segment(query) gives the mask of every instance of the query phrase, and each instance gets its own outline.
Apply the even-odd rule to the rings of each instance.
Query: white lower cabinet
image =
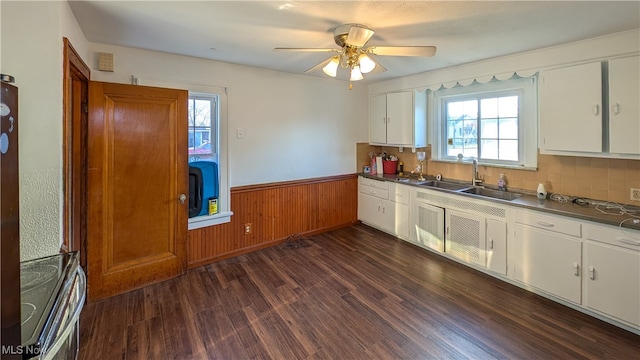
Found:
[[[435,206],[419,201],[414,201],[411,212],[412,220],[412,225],[410,237],[410,241],[421,247],[428,248],[440,252],[444,252],[444,209],[440,207]]]
[[[460,259],[466,262],[475,264],[484,267],[486,266],[486,235],[486,229],[485,216],[447,209],[446,213],[445,252],[452,256]]]
[[[590,225],[585,228],[586,235],[584,265],[584,305],[589,308],[629,323],[636,326],[640,326],[640,234],[636,231],[596,225]]]
[[[494,219],[487,219],[486,226],[486,268],[502,275],[506,275],[507,269],[507,226],[506,222]]]
[[[358,219],[367,224],[394,235],[406,239],[409,237],[409,201],[410,187],[403,185],[360,177],[359,182],[358,207]]]
[[[577,304],[580,304],[581,292],[581,279],[580,275],[581,259],[581,239],[572,239],[562,235],[548,231],[528,227],[521,224],[516,224],[512,244],[514,257],[513,262],[515,266],[513,274],[515,279]]]
[[[390,183],[389,186],[391,206],[393,207],[393,233],[397,236],[403,239],[409,239],[410,204],[410,187],[402,184]]]

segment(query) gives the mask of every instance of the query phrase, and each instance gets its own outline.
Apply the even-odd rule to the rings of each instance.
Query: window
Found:
[[[189,162],[196,161],[209,161],[218,162],[218,142],[217,138],[218,120],[218,96],[206,94],[190,94],[188,102],[189,118],[189,147],[188,151],[189,157]]]
[[[460,153],[465,158],[476,158],[485,165],[528,167],[535,167],[537,150],[537,110],[535,84],[535,78],[519,78],[502,81],[496,81],[484,84],[478,84],[434,91],[433,134],[437,134],[432,139],[434,160],[457,161]]]
[[[190,163],[196,161],[209,161],[217,163],[219,191],[218,206],[218,213],[214,215],[196,216],[189,219],[189,230],[229,222],[232,214],[230,210],[230,194],[228,184],[227,157],[227,146],[224,134],[227,115],[226,107],[227,97],[225,88],[198,86],[208,92],[189,92],[188,107],[188,159]]]

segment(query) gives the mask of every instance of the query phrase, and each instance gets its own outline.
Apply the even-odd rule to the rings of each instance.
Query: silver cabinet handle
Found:
[[[617,103],[615,103],[612,107],[612,112],[614,115],[618,115],[620,111],[620,105]]]
[[[542,226],[549,227],[553,227],[556,226],[552,223],[547,222],[543,221],[536,221],[537,224]]]
[[[589,277],[591,280],[595,280],[595,268],[593,266],[589,266]]]
[[[184,204],[186,199],[187,199],[187,196],[184,194],[180,194],[178,200],[179,198],[180,203],[183,204]]]
[[[639,242],[632,240],[624,238],[618,238],[617,240],[620,242],[627,244],[636,246],[640,246],[640,242]]]
[[[580,265],[577,263],[573,263],[574,275],[576,276],[580,276]]]

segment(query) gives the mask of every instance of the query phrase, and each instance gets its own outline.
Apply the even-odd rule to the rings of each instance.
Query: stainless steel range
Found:
[[[86,278],[82,269],[79,265],[79,256],[77,252],[73,252],[22,262],[20,268],[21,290],[21,317],[22,345],[21,350],[23,359],[76,359],[79,347],[79,316],[86,297]]]

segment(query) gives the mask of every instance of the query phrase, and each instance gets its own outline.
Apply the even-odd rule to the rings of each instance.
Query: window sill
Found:
[[[210,216],[201,216],[190,218],[188,224],[188,230],[192,230],[210,226],[226,223],[230,222],[233,212],[229,211],[230,212],[224,212],[220,213]]]
[[[479,162],[478,166],[485,166],[489,167],[502,168],[520,170],[533,171],[537,171],[537,166],[513,165],[503,164],[485,163]],[[472,163],[469,161],[463,161],[444,159],[431,159],[430,161],[434,162],[438,162],[456,164],[464,164],[468,165]]]

